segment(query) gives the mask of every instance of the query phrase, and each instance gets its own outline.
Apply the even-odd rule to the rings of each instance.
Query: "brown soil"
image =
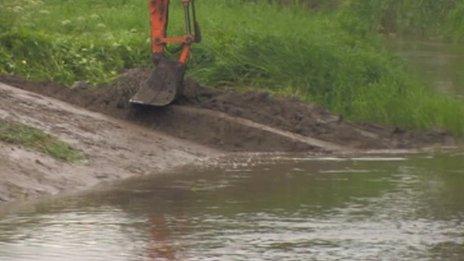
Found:
[[[186,164],[198,162],[206,158],[219,155],[218,151],[199,145],[174,138],[168,135],[98,113],[91,112],[58,100],[11,87],[0,83],[0,119],[18,122],[40,129],[66,142],[84,153],[86,160],[72,164],[55,159],[47,155],[26,149],[20,146],[0,142],[0,203],[17,199],[27,199],[43,195],[54,194],[65,191],[73,191],[95,185],[103,181],[111,181],[136,176],[155,174]]]
[[[0,80],[21,88],[54,97],[85,108],[142,124],[178,137],[227,151],[334,151],[323,146],[314,146],[297,142],[293,144],[286,139],[280,140],[276,136],[268,137],[255,129],[243,128],[243,124],[231,124],[231,120],[218,120],[204,111],[198,112],[194,108],[203,109],[224,114],[237,119],[246,119],[259,124],[285,131],[303,138],[307,137],[351,150],[413,149],[435,146],[454,146],[454,141],[451,135],[441,131],[413,132],[393,127],[389,127],[370,124],[352,124],[318,106],[301,102],[295,99],[273,97],[265,92],[248,92],[242,93],[231,90],[220,90],[201,86],[187,79],[183,93],[175,105],[165,108],[135,108],[128,104],[128,100],[136,91],[141,82],[148,77],[148,71],[135,69],[128,71],[113,83],[95,88],[80,87],[71,89],[51,83],[32,83],[13,77],[4,77]]]

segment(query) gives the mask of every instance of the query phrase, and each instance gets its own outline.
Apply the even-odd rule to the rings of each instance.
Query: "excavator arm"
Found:
[[[183,80],[186,68],[186,64],[190,56],[192,44],[201,42],[201,36],[199,26],[196,17],[196,13],[194,0],[181,0],[183,6],[185,23],[185,34],[180,36],[175,36],[169,37],[167,33],[169,18],[169,10],[170,0],[149,0],[149,6],[151,30],[151,48],[153,61],[155,68],[151,73],[150,77],[144,82],[135,95],[130,101],[133,104],[137,104],[153,106],[165,106],[173,102],[181,91],[183,86]],[[166,46],[172,44],[180,45],[181,49],[180,55],[177,60],[171,60],[166,55]]]

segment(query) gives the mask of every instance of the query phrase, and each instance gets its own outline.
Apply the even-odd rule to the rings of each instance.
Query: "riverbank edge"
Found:
[[[37,127],[45,127],[34,121],[34,117],[47,117],[47,108],[54,111],[62,109],[65,110],[78,111],[75,113],[95,117],[99,121],[103,121],[108,120],[125,126],[129,123],[132,130],[141,131],[146,135],[163,136],[169,143],[173,140],[180,142],[180,144],[186,147],[192,146],[198,148],[202,146],[204,155],[196,155],[188,161],[183,161],[180,165],[176,157],[172,160],[177,163],[146,175],[158,175],[171,172],[184,166],[200,165],[207,166],[205,162],[209,162],[213,161],[220,162],[223,157],[235,155],[246,155],[253,157],[259,155],[274,154],[276,153],[254,153],[246,152],[236,153],[223,151],[202,145],[195,145],[191,141],[185,140],[162,134],[156,130],[137,125],[99,113],[90,111],[49,97],[12,87],[8,87],[8,90],[12,91],[14,95],[4,95],[4,99],[9,99],[13,96],[12,102],[10,108],[5,103],[1,116],[7,115],[19,118],[34,124],[39,124]],[[308,150],[303,154],[306,157],[321,155],[340,157],[348,157],[357,155],[402,154],[429,152],[440,150],[455,149],[456,146],[431,146],[427,147],[410,149],[388,149],[342,150],[338,151],[322,150]],[[40,195],[30,196],[26,198],[27,202],[42,198],[45,194],[54,194],[60,197],[70,193],[75,193],[81,191],[86,191],[94,187],[113,182],[135,177],[141,175],[123,175],[115,178],[109,181],[101,181],[96,173],[98,182],[93,181],[75,188],[68,186],[57,193],[43,193]],[[77,167],[71,164],[65,165],[61,162],[53,161],[46,159],[41,155],[39,161],[37,158],[39,153],[26,151],[30,158],[19,158],[20,161],[28,160],[34,164],[35,169],[37,165],[56,164],[54,169]],[[21,104],[26,105],[35,104],[34,110],[29,110],[21,113],[21,107],[16,111],[14,106],[20,106]],[[58,132],[57,136],[64,136],[64,140],[69,140],[74,133],[62,133]],[[91,170],[97,166],[91,164],[84,170]],[[21,202],[21,200],[13,199],[12,204],[16,202]],[[83,169],[79,169],[74,173],[82,173]],[[87,128],[91,127],[92,122],[88,122]],[[18,151],[24,150],[21,148],[14,148]],[[67,115],[64,120],[69,120]],[[9,152],[4,153],[7,157]],[[40,111],[38,115],[34,114]],[[42,124],[51,124],[42,122]],[[14,97],[15,94],[20,96]]]

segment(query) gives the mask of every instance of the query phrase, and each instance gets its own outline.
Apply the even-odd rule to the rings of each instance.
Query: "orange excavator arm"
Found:
[[[139,90],[130,102],[134,104],[157,106],[164,106],[173,102],[182,88],[186,64],[190,56],[192,44],[201,42],[201,35],[198,23],[196,19],[195,0],[181,0],[184,11],[185,25],[185,35],[169,37],[167,33],[169,18],[169,12],[170,0],[149,0],[149,6],[151,30],[151,47],[153,62],[156,67],[152,72],[148,80],[141,86]],[[166,56],[166,46],[172,44],[176,44],[180,45],[181,49],[180,55],[177,61],[170,60]]]
[[[166,45],[171,44],[178,44],[182,45],[182,51],[178,62],[185,64],[189,57],[192,43],[196,42],[200,42],[198,28],[198,24],[196,20],[196,16],[194,0],[181,0],[184,8],[185,20],[185,35],[172,37],[167,37],[167,30],[169,18],[169,10],[170,0],[149,0],[149,6],[151,27],[152,47],[152,51],[154,55],[164,54]]]

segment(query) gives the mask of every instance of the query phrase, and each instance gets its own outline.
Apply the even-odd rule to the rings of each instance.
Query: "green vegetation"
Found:
[[[74,162],[83,159],[82,153],[72,148],[67,144],[50,135],[49,135],[38,129],[30,127],[24,124],[8,122],[0,120],[0,141],[16,144],[41,152],[49,155],[57,159],[69,162]]]
[[[198,3],[198,10],[204,34],[204,42],[196,46],[189,73],[196,79],[211,86],[232,86],[268,90],[276,94],[295,95],[306,101],[316,102],[354,121],[393,124],[401,127],[426,129],[433,128],[446,129],[460,136],[464,135],[464,102],[436,93],[407,71],[402,61],[385,50],[379,37],[375,36],[370,26],[372,19],[380,19],[375,15],[367,16],[373,6],[365,3],[372,2],[379,4],[393,1],[330,1],[332,6],[340,6],[339,10],[319,12],[295,7],[290,2],[301,3],[305,1],[282,1],[287,7],[267,1],[216,0]],[[21,75],[34,80],[52,80],[67,84],[84,79],[92,83],[99,83],[111,80],[124,68],[150,66],[148,30],[148,17],[145,4],[135,0],[88,0],[72,1],[66,0],[26,1],[3,0],[0,15],[4,29],[0,33],[0,72]],[[172,14],[172,33],[180,32],[182,27],[180,8],[176,8]],[[325,2],[313,0],[312,4]],[[173,1],[173,7],[180,6]],[[453,13],[458,16],[458,8]]]
[[[376,31],[384,33],[392,33],[420,37],[437,37],[451,39],[456,41],[460,41],[464,40],[464,1],[448,0],[350,0],[344,0],[347,8],[343,11],[348,13],[348,17],[355,19],[348,25],[359,30]]]

